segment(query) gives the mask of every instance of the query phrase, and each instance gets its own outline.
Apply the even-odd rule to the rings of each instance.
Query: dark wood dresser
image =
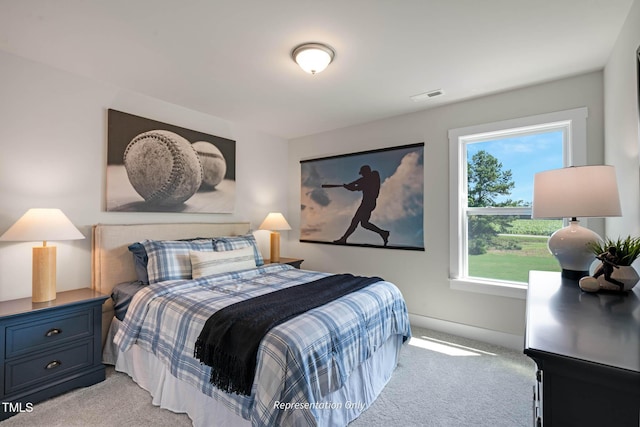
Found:
[[[577,281],[562,279],[559,273],[532,271],[529,277],[526,307],[525,353],[534,360],[538,368],[536,385],[534,389],[534,425],[549,427],[593,426],[640,427],[640,284],[625,295],[601,292],[592,294],[583,292],[579,289]]]
[[[20,412],[29,412],[33,410],[33,404],[78,387],[89,386],[105,379],[105,368],[101,361],[101,332],[102,304],[108,297],[90,289],[86,288],[58,293],[56,300],[42,303],[34,303],[28,298],[0,302],[0,340],[2,347],[0,358],[0,421]]]

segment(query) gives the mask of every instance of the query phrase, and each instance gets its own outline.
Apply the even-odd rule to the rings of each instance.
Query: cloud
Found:
[[[321,188],[322,182],[322,177],[314,165],[302,169],[301,174],[302,174],[301,181],[303,188],[306,188],[307,195],[314,201],[321,206],[327,206],[332,202],[326,190]]]
[[[311,190],[309,195],[312,200],[313,200],[321,206],[327,206],[331,203],[331,199],[329,197],[327,193],[324,189],[315,189]]]
[[[318,188],[322,185],[322,180],[321,176],[314,165],[305,165],[308,167],[303,167],[301,171],[302,175],[302,186],[314,188]]]
[[[330,198],[326,195],[326,204],[321,195],[316,189],[306,187],[302,187],[301,196],[301,206],[304,206],[304,212],[301,218],[301,238],[312,239],[337,239],[343,234],[360,202],[360,192],[350,192],[344,189],[336,188],[333,199],[336,203],[332,203]],[[327,193],[323,189],[322,193]]]
[[[410,217],[422,214],[423,210],[423,191],[424,183],[423,156],[422,152],[411,152],[404,156],[400,164],[392,176],[388,177],[382,184],[380,194],[377,202],[377,206],[372,215],[372,222],[378,221],[384,223],[392,223]]]

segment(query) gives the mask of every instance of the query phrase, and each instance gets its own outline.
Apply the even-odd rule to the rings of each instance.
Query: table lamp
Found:
[[[606,165],[589,166],[569,167],[541,172],[534,175],[534,186],[532,218],[571,218],[569,225],[553,233],[548,242],[549,251],[556,257],[562,269],[562,277],[576,280],[589,274],[589,268],[596,256],[588,247],[589,243],[602,240],[598,234],[579,225],[578,217],[604,217],[621,216],[621,212],[618,189],[614,167]]]
[[[282,214],[275,212],[270,212],[258,229],[271,231],[270,240],[270,260],[272,263],[276,263],[280,261],[280,233],[277,231],[286,230],[291,230],[290,226]]]
[[[84,237],[60,209],[30,209],[0,237],[0,241],[43,241],[42,246],[33,247],[32,256],[32,299],[33,303],[50,301],[56,299],[56,246],[47,246],[47,241],[54,240],[69,240],[84,239]]]

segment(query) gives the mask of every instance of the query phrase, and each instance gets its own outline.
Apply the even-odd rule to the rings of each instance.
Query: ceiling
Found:
[[[48,65],[99,80],[288,139],[353,125],[603,68],[634,0],[182,0],[0,0],[0,49]],[[302,42],[323,42],[336,50],[334,62],[323,72],[316,75],[305,74],[290,57],[291,50]],[[445,95],[418,102],[409,97],[438,89]]]

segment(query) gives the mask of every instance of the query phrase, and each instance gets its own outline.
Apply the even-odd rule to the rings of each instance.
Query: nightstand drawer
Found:
[[[85,337],[90,337],[93,333],[93,312],[89,309],[75,311],[69,312],[62,315],[44,317],[36,321],[32,321],[10,325],[6,327],[5,337],[6,351],[5,357],[9,358],[29,352],[47,348],[48,346],[55,345],[60,343]]]
[[[38,353],[32,357],[26,357],[13,361],[5,363],[5,394],[11,394],[32,387],[43,386],[49,380],[72,373],[77,370],[93,365],[93,339],[86,339],[51,351]]]

